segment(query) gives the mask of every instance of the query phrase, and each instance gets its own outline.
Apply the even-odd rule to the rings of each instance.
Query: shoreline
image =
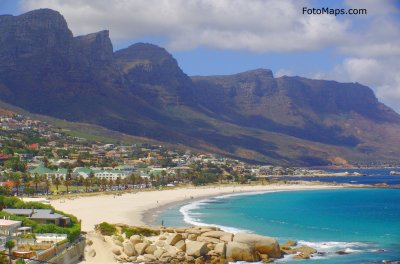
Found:
[[[151,227],[159,227],[162,225],[156,223],[160,215],[167,210],[173,207],[178,206],[184,206],[196,202],[208,199],[213,198],[224,196],[237,195],[246,195],[246,194],[250,195],[256,193],[262,194],[267,193],[277,192],[296,191],[307,191],[320,190],[348,188],[349,187],[339,185],[335,186],[332,186],[332,188],[307,188],[303,189],[303,188],[287,190],[288,189],[268,190],[241,191],[235,192],[231,192],[209,195],[198,197],[191,199],[190,198],[182,200],[176,201],[166,204],[161,205],[144,211],[142,214],[142,220],[145,225]],[[163,223],[167,226],[172,226],[167,223]],[[192,226],[192,225],[186,222],[187,226]]]
[[[297,184],[279,184],[257,185],[208,186],[179,188],[166,190],[160,190],[130,193],[126,193],[119,195],[109,195],[103,194],[98,196],[78,197],[71,199],[64,199],[52,200],[51,203],[56,209],[75,215],[82,221],[82,231],[93,231],[95,225],[105,221],[111,223],[121,223],[134,226],[161,226],[154,223],[160,213],[173,206],[211,197],[240,193],[279,191],[315,190],[324,189],[334,189],[350,187],[362,188],[361,186],[345,184],[330,184],[301,182]]]

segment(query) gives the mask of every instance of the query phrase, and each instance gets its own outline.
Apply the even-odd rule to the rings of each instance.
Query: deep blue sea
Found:
[[[165,211],[159,215],[158,221],[163,220],[165,225],[172,226],[212,224],[220,226],[233,232],[243,230],[274,237],[281,243],[291,239],[315,248],[323,255],[314,256],[312,260],[302,261],[291,260],[286,257],[278,262],[308,263],[380,263],[384,260],[400,260],[400,189],[338,189],[336,190],[317,190],[263,193],[240,194],[217,197],[182,205],[176,206]],[[339,250],[350,254],[344,255],[337,255]]]
[[[338,173],[339,172],[350,172],[348,173],[357,172],[366,175],[364,176],[359,176],[341,177],[343,176],[335,177],[280,177],[276,179],[295,180],[302,180],[315,181],[317,180],[323,182],[351,183],[358,184],[369,184],[386,183],[389,185],[400,185],[400,175],[390,175],[390,171],[395,171],[399,172],[400,169],[322,169],[326,171]]]

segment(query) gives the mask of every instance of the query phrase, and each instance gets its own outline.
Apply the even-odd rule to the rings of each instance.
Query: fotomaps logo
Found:
[[[326,8],[313,8],[303,7],[302,11],[303,15],[323,15],[325,14],[338,16],[339,15],[367,15],[367,9],[359,8],[361,9],[343,9],[324,7]]]

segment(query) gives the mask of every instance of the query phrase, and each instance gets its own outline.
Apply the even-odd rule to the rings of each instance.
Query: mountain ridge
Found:
[[[231,75],[207,76],[189,76],[183,72],[175,58],[164,48],[149,43],[138,43],[114,52],[108,30],[74,37],[61,14],[48,8],[29,12],[19,16],[0,16],[0,100],[23,108],[29,111],[72,121],[100,125],[112,130],[169,143],[183,145],[203,151],[215,152],[254,162],[294,165],[325,165],[338,163],[371,164],[382,162],[399,163],[400,159],[400,115],[378,101],[371,88],[355,83],[344,83],[287,76],[275,78],[271,70],[257,69]]]

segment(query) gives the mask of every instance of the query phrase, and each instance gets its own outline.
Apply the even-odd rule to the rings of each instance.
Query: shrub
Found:
[[[125,233],[126,237],[129,238],[133,235],[149,236],[158,235],[160,234],[159,230],[155,230],[150,228],[142,227],[131,227],[124,226],[121,230],[122,233]]]
[[[114,235],[116,231],[116,227],[113,225],[106,222],[103,222],[98,225],[97,224],[97,229],[99,230],[102,235],[106,235],[109,236]]]

